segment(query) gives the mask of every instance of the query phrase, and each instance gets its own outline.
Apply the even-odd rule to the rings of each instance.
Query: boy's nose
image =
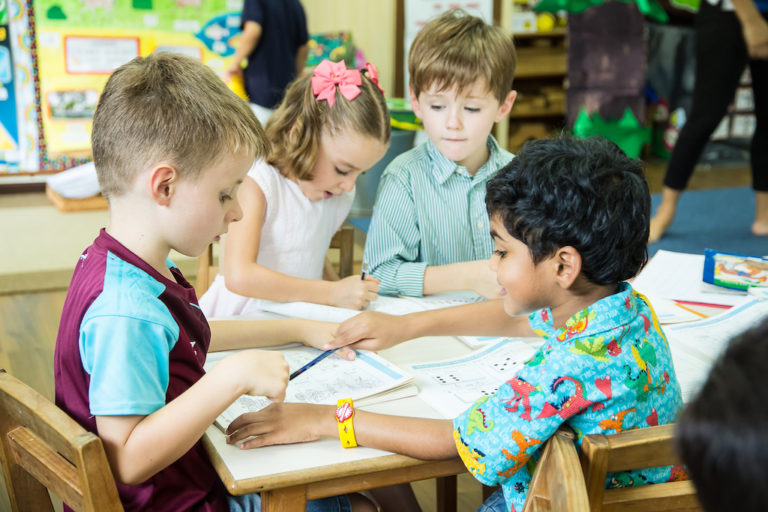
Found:
[[[454,110],[449,113],[446,123],[447,127],[454,129],[459,129],[462,127],[462,123],[461,116],[458,110]]]

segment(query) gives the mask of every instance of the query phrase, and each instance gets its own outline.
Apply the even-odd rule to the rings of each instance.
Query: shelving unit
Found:
[[[563,127],[565,123],[565,85],[567,70],[567,45],[566,30],[562,27],[549,32],[523,33],[515,35],[518,60],[515,76],[514,88],[519,94],[508,118],[498,124],[496,134],[499,143],[514,152],[528,139],[546,137],[554,129]]]

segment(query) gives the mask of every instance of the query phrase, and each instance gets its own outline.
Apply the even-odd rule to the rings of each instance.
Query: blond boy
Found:
[[[227,357],[206,374],[202,368],[208,351],[245,347],[252,343],[273,344],[299,339],[318,345],[327,339],[333,325],[286,322],[229,322],[209,327],[192,288],[168,258],[171,249],[195,257],[242,215],[237,199],[238,188],[255,158],[264,156],[267,149],[263,131],[247,104],[235,96],[211,70],[194,59],[165,52],[136,58],[116,70],[107,83],[94,116],[92,146],[100,186],[109,203],[109,224],[80,257],[67,295],[55,350],[56,403],[87,429],[98,434],[103,441],[125,510],[223,510],[259,510],[258,496],[228,497],[202,446],[201,438],[208,425],[243,392],[282,401],[288,380],[288,367],[280,352],[246,350]]]

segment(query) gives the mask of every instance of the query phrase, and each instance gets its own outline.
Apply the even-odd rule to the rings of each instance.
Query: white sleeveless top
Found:
[[[318,280],[322,279],[325,258],[331,239],[349,213],[354,197],[354,190],[323,200],[311,201],[301,192],[299,185],[282,175],[279,170],[259,159],[254,164],[247,175],[260,186],[266,200],[266,214],[262,228],[257,263],[278,272],[295,277]],[[200,299],[200,305],[207,318],[241,315],[260,310],[257,299],[241,296],[226,289],[223,276],[219,274],[209,289]]]

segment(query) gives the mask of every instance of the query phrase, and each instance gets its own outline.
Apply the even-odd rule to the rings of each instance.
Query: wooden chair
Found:
[[[539,461],[532,478],[523,512],[542,512],[546,511],[567,512],[587,512],[589,508],[585,484],[576,448],[574,443],[575,435],[570,427],[564,426],[559,428],[553,436],[546,441]]]
[[[123,510],[101,440],[97,435],[87,431],[60,409],[33,389],[0,369],[0,458],[12,510],[27,512],[54,511],[48,491],[49,490],[76,511],[100,512],[119,511]]]
[[[344,223],[334,235],[330,243],[329,249],[339,249],[339,276],[343,278],[353,274],[354,249],[354,228],[351,224]],[[218,272],[218,266],[213,265],[214,260],[213,253],[213,243],[209,245],[202,255],[198,259],[198,266],[195,290],[198,298],[210,287]]]
[[[620,511],[624,512],[643,511],[702,511],[693,484],[690,480],[612,489],[605,489],[605,485],[607,473],[612,472],[680,464],[680,459],[673,447],[674,425],[667,425],[632,430],[610,435],[597,434],[584,436],[580,457],[591,511]]]

